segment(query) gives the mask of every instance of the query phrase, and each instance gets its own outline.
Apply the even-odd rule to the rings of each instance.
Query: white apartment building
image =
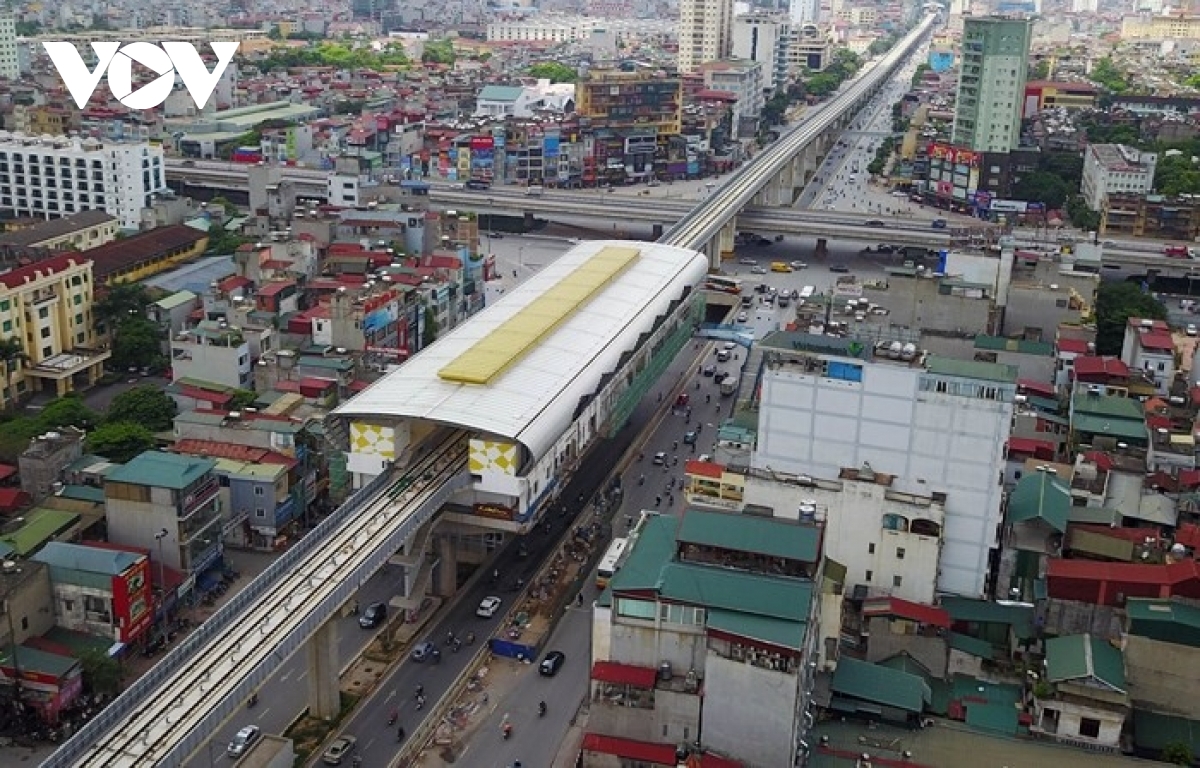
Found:
[[[945,517],[946,494],[934,491],[921,494],[899,492],[894,486],[897,478],[864,467],[844,468],[835,479],[786,477],[776,474],[753,472],[745,478],[744,504],[770,508],[774,516],[789,519],[814,519],[824,524],[824,556],[846,566],[845,588],[847,596],[856,589],[867,596],[889,596],[926,604],[934,602]],[[705,504],[705,498],[689,495],[689,503]]]
[[[20,67],[14,18],[10,16],[0,16],[0,78],[15,80],[20,76]]]
[[[116,217],[121,229],[136,230],[140,227],[142,209],[151,206],[153,195],[166,191],[162,148],[145,142],[109,143],[93,139],[43,136],[39,137],[0,130],[0,210],[10,212],[13,216],[50,219],[86,210],[102,210]]]
[[[1156,153],[1139,151],[1135,148],[1117,144],[1089,144],[1086,151],[1081,186],[1081,192],[1089,208],[1094,211],[1102,211],[1110,194],[1145,194],[1153,190],[1154,176],[1158,157]]]
[[[893,476],[889,489],[898,493],[929,497],[943,493],[945,520],[937,581],[937,591],[975,597],[984,596],[993,554],[999,543],[1005,444],[1012,420],[1017,372],[1012,366],[934,357],[916,351],[911,362],[888,359],[886,341],[878,351],[869,342],[785,332],[769,335],[763,342],[766,364],[762,380],[757,446],[750,463],[755,470],[834,480],[847,468],[870,467],[873,472]]]
[[[726,59],[701,65],[700,69],[703,73],[706,88],[733,94],[738,98],[733,107],[733,122],[735,137],[740,138],[753,138],[757,132],[760,115],[765,103],[763,84],[763,67],[759,62]]]
[[[730,57],[732,50],[733,22],[733,0],[681,0],[678,33],[678,66],[680,72],[686,74],[696,71],[701,64]]]
[[[631,35],[644,39],[648,36],[674,36],[674,21],[646,19],[610,19],[595,17],[548,15],[525,19],[507,19],[489,23],[487,27],[487,41],[492,42],[543,42],[556,44],[586,40],[600,32],[614,36],[618,41]]]
[[[785,15],[776,13],[757,12],[737,16],[734,20],[732,44],[732,57],[758,63],[762,66],[763,91],[774,94],[786,86],[788,79],[788,51],[791,38],[791,25]]]
[[[204,321],[199,325],[177,335],[171,342],[171,365],[175,379],[194,379],[237,389],[253,389],[252,350],[245,331],[226,322]]]
[[[789,15],[792,23],[797,25],[806,24],[818,24],[822,21],[820,17],[821,11],[821,4],[820,0],[790,0],[789,5]]]

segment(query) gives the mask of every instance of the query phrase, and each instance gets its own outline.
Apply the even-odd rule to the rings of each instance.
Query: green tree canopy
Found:
[[[115,462],[126,463],[141,453],[154,448],[155,442],[152,432],[142,425],[125,422],[104,424],[88,435],[86,442],[88,451],[107,458]]]
[[[1062,207],[1071,191],[1065,181],[1056,174],[1039,170],[1023,175],[1013,188],[1013,198],[1029,202],[1040,202],[1046,205],[1048,209],[1056,209]]]
[[[85,429],[89,428],[98,422],[99,418],[96,413],[89,409],[78,394],[72,393],[52,401],[43,408],[39,416],[39,420],[44,427],[49,430],[64,428],[69,426]]]
[[[78,655],[81,665],[83,685],[86,690],[94,694],[107,694],[112,695],[120,692],[123,678],[122,668],[119,662],[102,651],[89,648],[81,651]]]
[[[151,297],[145,286],[137,283],[120,283],[109,288],[99,300],[94,303],[93,315],[98,323],[113,321],[117,327],[129,317],[144,317],[146,308],[151,302]]]
[[[1154,186],[1156,190],[1163,194],[1171,196],[1200,193],[1200,166],[1192,162],[1192,155],[1185,150],[1181,154],[1161,155],[1158,163],[1155,168]]]
[[[421,62],[448,65],[454,65],[456,58],[452,40],[448,38],[444,38],[436,40],[427,40],[424,45],[421,57]]]
[[[161,388],[150,385],[142,385],[126,391],[116,396],[112,401],[105,416],[105,423],[129,422],[142,425],[151,431],[163,431],[171,428],[177,409],[175,401]]]
[[[163,357],[160,347],[161,335],[159,328],[153,323],[143,317],[137,316],[126,320],[118,326],[112,348],[111,366],[119,370],[127,370],[133,368],[150,368],[162,365]]]
[[[301,48],[276,49],[255,64],[262,72],[298,67],[333,67],[339,69],[382,69],[387,67],[408,65],[409,60],[400,44],[391,44],[379,50],[363,47],[356,48],[341,43],[327,41]]]
[[[579,75],[576,69],[557,62],[541,62],[530,66],[526,71],[528,76],[540,79],[548,79],[553,83],[574,83],[578,81]]]
[[[1110,57],[1104,57],[1095,62],[1090,75],[1091,79],[1114,94],[1122,94],[1130,89],[1130,84],[1125,73],[1118,68]]]
[[[1165,763],[1182,766],[1191,766],[1194,762],[1194,755],[1190,745],[1184,742],[1177,741],[1166,744],[1163,749],[1160,758]]]
[[[1126,326],[1130,317],[1161,320],[1167,319],[1167,311],[1162,303],[1133,283],[1109,281],[1100,283],[1095,307],[1097,334],[1096,344],[1098,355],[1120,355]]]

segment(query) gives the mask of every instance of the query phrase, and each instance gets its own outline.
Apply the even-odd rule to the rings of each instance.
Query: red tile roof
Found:
[[[207,233],[186,225],[172,225],[154,229],[83,251],[80,255],[93,261],[93,271],[98,281],[131,266],[163,256],[173,250],[192,247],[208,237]]]
[[[227,459],[252,463],[294,465],[296,461],[284,455],[264,448],[196,439],[183,439],[176,442],[173,447],[174,452],[183,454]]]
[[[1165,321],[1159,320],[1151,320],[1133,317],[1129,317],[1127,321],[1127,327],[1131,328],[1140,329],[1144,328],[1148,331],[1170,333],[1170,327]]]
[[[892,616],[938,627],[949,628],[951,624],[950,615],[943,609],[893,597],[868,598],[864,603],[862,611],[864,616]]]
[[[1018,388],[1026,390],[1050,397],[1054,397],[1056,393],[1054,387],[1051,383],[1039,380],[1026,378],[1022,378],[1017,381]]]
[[[676,756],[676,746],[671,744],[661,744],[589,732],[584,735],[581,750],[617,757],[630,761],[674,768],[680,764]],[[743,768],[743,764],[739,762],[705,752],[697,761],[685,763],[690,768]]]
[[[1142,347],[1148,350],[1165,351],[1174,351],[1174,343],[1169,333],[1153,332],[1139,334],[1138,338]]]
[[[1054,442],[1032,438],[1009,437],[1008,442],[1009,454],[1028,454],[1039,458],[1052,459],[1055,453],[1055,447]]]
[[[244,287],[250,286],[254,283],[249,279],[240,275],[232,275],[225,278],[218,283],[219,290],[225,293],[230,293]]]
[[[1074,362],[1074,374],[1076,378],[1087,375],[1105,375],[1120,378],[1126,378],[1129,374],[1128,366],[1117,357],[1088,355],[1076,358]]]
[[[1100,469],[1107,472],[1112,470],[1113,466],[1112,457],[1102,451],[1091,451],[1084,454],[1085,460],[1094,464]]]
[[[603,682],[633,686],[639,688],[650,689],[654,687],[658,672],[654,667],[644,667],[609,661],[595,661],[591,673],[591,679]]]
[[[260,296],[269,297],[275,296],[281,293],[286,289],[296,285],[295,281],[291,280],[285,280],[283,281],[276,281],[270,282],[260,288],[258,292]]]
[[[1184,544],[1184,545],[1193,549],[1200,549],[1200,526],[1192,523],[1185,523],[1179,526],[1174,538],[1175,542]]]
[[[28,493],[19,488],[6,487],[0,489],[0,509],[7,511],[13,511],[22,509],[32,504],[32,499]]]
[[[74,266],[84,264],[89,259],[79,254],[71,253],[42,260],[29,265],[14,269],[0,276],[0,282],[12,290],[29,282],[58,273]]]
[[[715,479],[719,479],[723,476],[724,466],[713,462],[707,462],[695,460],[687,460],[685,463],[685,474],[692,475],[696,475]]]
[[[227,404],[233,399],[233,395],[227,392],[205,389],[202,387],[184,384],[179,385],[179,393],[185,397],[203,401],[210,404],[221,405]]]
[[[1079,354],[1080,355],[1086,355],[1089,350],[1088,344],[1085,340],[1067,338],[1058,340],[1057,345],[1059,352]]]

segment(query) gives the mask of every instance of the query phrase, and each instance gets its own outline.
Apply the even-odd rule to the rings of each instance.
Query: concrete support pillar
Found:
[[[736,217],[731,217],[719,234],[719,247],[721,260],[734,258],[735,242],[737,227],[737,222]]]
[[[450,597],[454,595],[457,589],[457,561],[453,539],[448,536],[441,536],[437,539],[438,567],[436,582],[434,586],[435,594],[441,597]]]
[[[532,231],[536,222],[534,213],[530,212],[524,212],[524,227],[526,231]]]
[[[324,719],[336,718],[341,709],[339,676],[340,672],[337,643],[337,622],[331,619],[318,629],[308,640],[305,646],[308,666],[306,677],[307,681],[309,712],[310,716]]]
[[[652,235],[653,239],[657,240],[662,237],[664,230],[664,226],[661,224],[653,224],[652,227]]]
[[[709,270],[712,271],[720,270],[722,266],[720,244],[720,235],[705,243],[701,250],[707,256],[709,265]]]

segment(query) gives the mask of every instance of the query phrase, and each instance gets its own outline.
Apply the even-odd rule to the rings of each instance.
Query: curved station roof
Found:
[[[697,286],[708,270],[707,256],[690,250],[651,243],[627,241],[582,242],[504,296],[335,410],[334,415],[368,420],[400,418],[422,419],[461,427],[517,441],[540,458],[569,427],[580,401],[596,392],[604,376],[614,371],[620,360],[688,288]]]

